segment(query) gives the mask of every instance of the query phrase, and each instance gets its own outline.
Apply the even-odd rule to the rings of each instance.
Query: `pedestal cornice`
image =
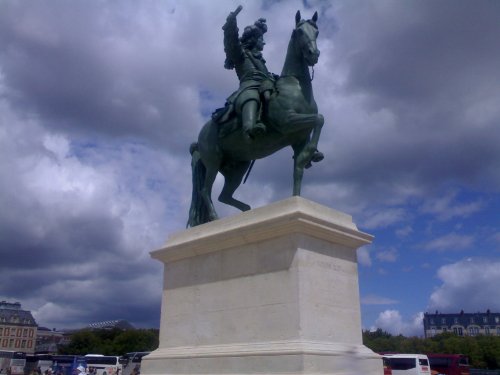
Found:
[[[353,248],[357,248],[372,242],[373,236],[359,231],[353,222],[351,216],[318,204],[300,197],[292,197],[279,202],[208,223],[172,234],[162,248],[151,252],[152,257],[164,262],[169,262],[208,253],[267,240],[296,233],[304,234],[331,242],[335,242]]]

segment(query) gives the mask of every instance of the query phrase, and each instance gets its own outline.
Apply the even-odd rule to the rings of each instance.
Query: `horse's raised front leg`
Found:
[[[290,134],[299,130],[311,129],[312,133],[310,139],[299,153],[295,155],[295,160],[296,168],[303,168],[309,165],[314,156],[317,151],[318,144],[321,132],[324,122],[324,117],[320,114],[301,114],[289,111],[283,119],[285,126],[280,127],[280,131]]]
[[[219,197],[219,201],[226,204],[230,205],[243,211],[247,211],[251,209],[249,205],[234,198],[233,195],[235,191],[240,185],[243,178],[251,162],[246,161],[244,162],[234,163],[222,169],[221,172],[225,177],[225,181],[224,186]]]

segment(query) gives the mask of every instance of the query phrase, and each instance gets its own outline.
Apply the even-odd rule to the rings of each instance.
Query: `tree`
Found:
[[[59,348],[59,354],[64,354],[85,355],[90,353],[108,355],[121,355],[128,352],[139,351],[151,351],[157,348],[159,343],[159,331],[156,329],[150,329],[122,330],[118,329],[104,330],[82,330],[76,333],[72,336],[71,341],[68,345]]]

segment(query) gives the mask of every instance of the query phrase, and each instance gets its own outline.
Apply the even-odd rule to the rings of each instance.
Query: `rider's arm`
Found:
[[[226,54],[225,69],[233,69],[235,65],[242,61],[244,58],[244,52],[240,42],[238,33],[239,31],[237,24],[236,17],[242,7],[240,5],[235,11],[230,13],[227,18],[226,22],[222,28],[224,31],[224,50]]]

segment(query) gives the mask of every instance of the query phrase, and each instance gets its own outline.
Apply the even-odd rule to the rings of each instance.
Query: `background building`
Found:
[[[28,353],[33,353],[35,350],[35,344],[37,333],[37,325],[30,311],[22,310],[20,302],[11,303],[4,301],[0,301],[0,350],[9,350],[22,351]]]
[[[443,314],[438,312],[434,313],[425,313],[423,318],[425,337],[432,337],[443,332],[450,332],[460,336],[494,335],[500,337],[500,313],[493,313],[488,310],[484,313],[465,313],[462,309],[461,313]]]
[[[112,320],[104,321],[100,322],[90,323],[87,328],[94,329],[109,329],[107,330],[115,329],[128,330],[135,329],[135,327],[127,321],[122,319],[118,319],[120,320]]]
[[[64,343],[64,337],[63,332],[58,331],[55,329],[51,329],[44,327],[38,327],[36,341],[36,346],[35,348],[37,353],[57,354],[59,346]]]

